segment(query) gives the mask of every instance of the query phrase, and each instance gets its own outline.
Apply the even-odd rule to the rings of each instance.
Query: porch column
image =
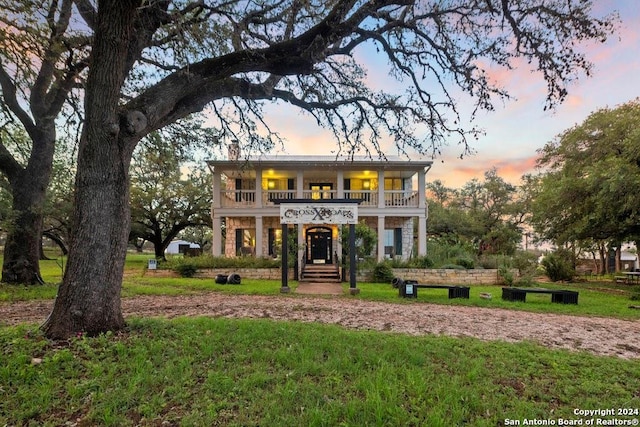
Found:
[[[212,207],[213,209],[221,207],[221,202],[222,198],[221,191],[221,174],[215,172],[215,170],[212,170],[213,177],[212,192]]]
[[[382,170],[378,170],[378,208],[382,209],[385,208],[384,180],[385,178],[384,170],[380,169]]]
[[[212,218],[212,254],[215,258],[222,255],[222,235],[221,218],[214,216]]]
[[[423,256],[427,255],[427,241],[426,216],[427,215],[423,216],[422,215],[418,217],[418,249],[418,255]]]
[[[377,242],[377,258],[378,262],[384,261],[384,240],[385,220],[385,216],[378,216],[378,220],[377,233],[378,237]]]
[[[418,207],[422,209],[426,207],[426,178],[427,170],[423,170],[425,171],[418,173],[418,200],[419,202]]]
[[[256,169],[255,195],[255,207],[258,208],[262,208],[263,204],[262,187],[262,170],[260,169]]]
[[[302,170],[298,170],[296,176],[296,198],[301,199],[303,198],[304,180],[303,172]]]
[[[221,218],[215,214],[215,209],[221,208],[221,202],[222,198],[221,191],[221,174],[216,172],[214,168],[210,168],[212,175],[212,198],[211,213],[213,230],[212,231],[212,256],[222,256],[222,235]]]
[[[255,218],[256,235],[255,254],[255,258],[259,258],[263,256],[263,219],[262,215],[256,215]]]
[[[337,173],[337,198],[342,199],[344,198],[344,171],[342,170],[338,170]]]

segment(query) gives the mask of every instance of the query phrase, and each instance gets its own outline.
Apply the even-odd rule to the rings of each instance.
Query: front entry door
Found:
[[[307,248],[307,258],[305,262],[315,264],[332,264],[332,259],[331,249],[332,247],[332,234],[331,229],[323,227],[319,227],[307,230],[306,238]]]

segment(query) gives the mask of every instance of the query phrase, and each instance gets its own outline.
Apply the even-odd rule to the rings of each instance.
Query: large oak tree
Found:
[[[400,151],[435,152],[446,141],[466,143],[475,130],[461,128],[457,102],[459,88],[470,96],[476,109],[492,109],[492,103],[508,94],[487,76],[489,67],[510,68],[517,56],[532,64],[548,84],[547,106],[552,106],[566,97],[566,83],[582,72],[590,72],[590,65],[578,49],[577,41],[604,40],[612,30],[612,17],[592,18],[588,1],[500,1],[330,0],[321,2],[290,0],[241,1],[99,0],[96,9],[89,0],[75,0],[85,25],[92,30],[91,55],[84,97],[84,126],[79,148],[72,241],[67,269],[51,315],[43,327],[48,337],[63,338],[80,331],[95,334],[125,326],[120,306],[120,291],[129,225],[129,166],[136,144],[146,135],[210,106],[222,134],[233,134],[243,143],[253,146],[271,143],[274,136],[263,119],[262,106],[275,101],[286,102],[309,112],[319,124],[333,130],[340,152],[351,154],[364,150],[376,153],[385,137],[391,137]],[[360,57],[375,50],[387,60],[390,71],[389,79],[400,80],[406,89],[386,92],[370,89]]]
[[[537,232],[544,238],[560,246],[574,246],[585,251],[592,247],[600,254],[601,266],[605,266],[606,247],[618,247],[622,242],[640,240],[640,137],[640,100],[635,100],[613,108],[603,108],[591,114],[583,122],[568,129],[546,144],[540,151],[539,166],[545,171],[537,177],[537,185],[533,187],[534,195],[532,222]]]

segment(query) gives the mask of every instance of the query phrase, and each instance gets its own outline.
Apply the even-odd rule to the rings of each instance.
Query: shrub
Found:
[[[507,286],[513,286],[514,282],[514,277],[512,272],[509,268],[505,266],[501,266],[498,270],[498,274],[502,279]]]
[[[473,260],[468,258],[461,258],[463,257],[456,259],[456,264],[461,266],[467,269],[473,269],[475,264]]]
[[[373,280],[378,283],[389,283],[393,280],[394,276],[393,271],[391,265],[387,262],[380,262],[375,265],[373,269]]]
[[[193,277],[197,270],[197,266],[193,264],[189,263],[183,263],[176,265],[173,269],[182,277]]]
[[[551,281],[555,282],[560,281],[570,281],[575,274],[571,261],[561,250],[547,255],[543,258],[542,263],[547,275]]]
[[[232,268],[277,268],[281,266],[281,260],[275,260],[270,258],[246,256],[247,257],[236,257],[228,258],[223,256],[219,257],[214,257],[210,255],[205,255],[197,257],[191,257],[187,259],[180,257],[173,257],[161,262],[159,268],[171,269],[175,270],[179,265],[186,264],[190,264],[200,269],[209,268],[223,268],[227,269]],[[290,259],[290,263],[295,260]]]
[[[417,268],[433,268],[434,264],[433,260],[429,257],[425,255],[425,256],[416,257],[409,262],[409,266]]]
[[[465,267],[460,265],[454,264],[446,264],[439,267],[442,269],[453,269],[462,270],[466,269]]]

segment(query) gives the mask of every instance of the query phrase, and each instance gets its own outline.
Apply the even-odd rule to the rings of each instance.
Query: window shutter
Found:
[[[394,243],[395,254],[398,255],[402,255],[402,228],[395,228],[394,231],[394,237],[395,245]]]

